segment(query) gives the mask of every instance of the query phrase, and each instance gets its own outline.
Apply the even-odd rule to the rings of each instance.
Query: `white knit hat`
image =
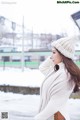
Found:
[[[54,47],[65,56],[71,59],[73,59],[75,51],[75,43],[77,39],[76,37],[64,37],[66,38],[61,38],[56,41],[52,42],[51,46]]]

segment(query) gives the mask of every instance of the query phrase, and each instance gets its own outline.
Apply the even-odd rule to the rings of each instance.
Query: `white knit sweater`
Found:
[[[60,111],[63,116],[64,116],[66,120],[70,120],[68,113],[66,109],[66,105],[67,101],[68,100],[70,95],[72,92],[75,85],[73,81],[69,80],[71,79],[71,77],[66,68],[65,67],[64,63],[62,62],[57,65],[59,65],[59,69],[58,71],[54,71],[54,64],[52,60],[51,60],[49,56],[39,67],[40,71],[45,75],[45,80],[44,80],[40,89],[40,105],[38,113],[35,117],[34,119],[37,120],[54,120],[54,114],[59,111]]]

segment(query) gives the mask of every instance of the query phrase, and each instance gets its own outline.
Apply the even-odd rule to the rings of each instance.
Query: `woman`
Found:
[[[52,55],[45,60],[40,66],[39,68],[41,71],[45,76],[45,80],[44,80],[40,89],[40,105],[38,114],[35,116],[35,120],[55,120],[54,117],[55,113],[59,112],[63,117],[64,115],[65,120],[70,120],[66,107],[67,100],[68,100],[70,96],[74,89],[75,92],[78,91],[79,86],[80,82],[80,70],[77,66],[73,61],[74,49],[74,38],[70,38],[66,37],[67,38],[62,38],[52,43]]]

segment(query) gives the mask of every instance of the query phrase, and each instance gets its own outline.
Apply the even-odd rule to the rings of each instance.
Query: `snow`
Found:
[[[44,75],[37,69],[32,69],[34,70],[27,68],[26,67],[23,73],[21,70],[22,69],[11,68],[7,68],[3,71],[1,67],[0,72],[0,79],[1,77],[0,81],[0,85],[7,85],[22,86],[36,87],[40,87],[42,82],[44,78]]]
[[[21,120],[25,120],[26,117],[26,120],[29,120],[29,118],[33,118],[33,117],[37,112],[39,104],[39,95],[23,95],[19,94],[9,93],[0,92],[0,112],[8,112],[9,118],[9,120],[19,120],[17,119]]]
[[[7,120],[35,120],[33,119],[34,117],[37,113],[39,107],[40,97],[39,95],[24,95],[20,94],[8,93],[0,92],[0,113],[4,112],[8,112],[9,119]],[[44,78],[44,75],[37,69],[33,69],[25,68],[23,73],[21,70],[22,69],[10,68],[5,68],[5,70],[2,69],[4,68],[0,68],[0,85],[8,85],[23,86],[40,87],[42,82]],[[80,99],[69,99],[67,103],[68,111],[70,115],[71,120],[80,120]],[[0,120],[2,120],[1,117],[0,115]]]
[[[0,112],[8,112],[9,120],[35,120],[33,119],[34,117],[37,113],[39,106],[40,100],[40,96],[38,95],[24,95],[20,94],[8,93],[0,92]],[[68,111],[70,115],[70,117],[71,119],[69,120],[80,120],[80,99],[69,99],[67,103],[68,107]]]

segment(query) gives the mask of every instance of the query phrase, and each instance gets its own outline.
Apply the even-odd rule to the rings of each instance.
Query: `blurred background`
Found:
[[[50,0],[32,0],[24,0],[24,2],[21,0],[0,0],[0,67],[4,67],[2,68],[5,69],[5,67],[15,67],[22,68],[23,71],[25,66],[26,67],[32,68],[34,69],[39,67],[40,62],[44,61],[47,56],[50,55],[51,49],[51,42],[57,40],[62,37],[80,34],[80,13],[79,4],[57,4],[57,1]],[[79,61],[80,59],[80,51],[79,53],[80,47],[80,40],[77,44],[76,42],[76,51],[74,59],[76,62],[76,64],[80,65]]]
[[[8,118],[6,119],[13,120],[33,120],[33,116],[36,114],[38,107],[40,98],[39,97],[39,92],[41,84],[44,78],[42,74],[38,69],[39,65],[50,55],[51,55],[51,42],[63,37],[76,35],[80,35],[80,3],[68,4],[70,3],[62,4],[58,4],[56,0],[4,0],[0,0],[0,78],[1,76],[0,83],[0,106],[1,116],[3,111],[4,112],[8,112]],[[68,102],[68,109],[71,119],[72,120],[80,120],[80,92],[76,93],[72,93]],[[76,42],[75,47],[75,52],[74,61],[80,68],[80,38],[79,36]],[[1,117],[0,115],[0,120],[2,119],[2,115]]]

